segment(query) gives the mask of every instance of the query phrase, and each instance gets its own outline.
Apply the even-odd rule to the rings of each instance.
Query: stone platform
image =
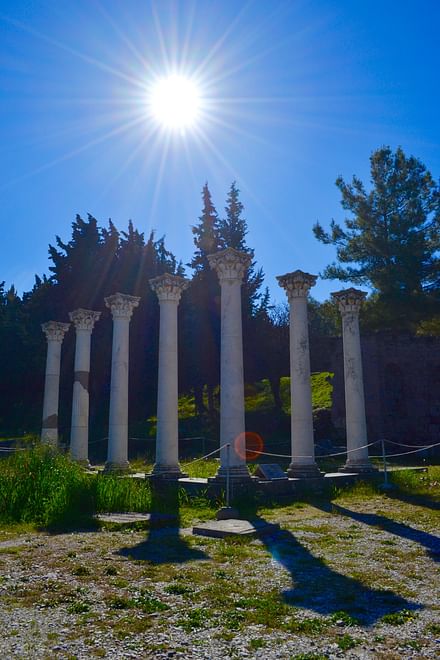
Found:
[[[178,522],[177,516],[170,514],[162,514],[157,513],[153,514],[147,513],[146,514],[133,512],[127,513],[113,513],[96,514],[94,518],[97,522],[104,526],[108,525],[113,527],[122,528],[135,526],[142,528],[157,528],[175,526]]]
[[[231,536],[242,537],[257,537],[261,535],[268,534],[276,532],[280,529],[278,524],[271,524],[264,521],[258,520],[251,521],[238,519],[230,519],[226,520],[214,520],[199,524],[193,527],[192,534],[216,538],[223,538]]]

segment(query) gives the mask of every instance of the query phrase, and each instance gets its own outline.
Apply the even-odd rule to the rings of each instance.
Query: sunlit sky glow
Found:
[[[337,176],[351,177],[355,173],[367,181],[369,153],[385,143],[421,157],[437,179],[440,174],[439,84],[440,50],[438,35],[440,4],[435,0],[397,3],[372,0],[361,4],[347,0],[299,0],[295,2],[248,0],[127,0],[76,0],[28,2],[0,1],[0,227],[0,279],[22,291],[32,288],[34,274],[48,273],[47,247],[57,236],[69,241],[74,215],[91,213],[104,225],[110,217],[121,230],[130,218],[146,235],[153,228],[182,262],[190,261],[193,250],[191,227],[201,213],[201,188],[207,180],[220,215],[231,180],[237,179],[249,227],[248,242],[266,275],[266,283],[278,301],[284,298],[274,276],[298,268],[317,274],[334,258],[333,249],[317,243],[310,230],[317,218],[326,226],[333,217],[342,222],[344,215],[334,183]],[[319,282],[313,291],[320,300],[340,286],[338,282]]]

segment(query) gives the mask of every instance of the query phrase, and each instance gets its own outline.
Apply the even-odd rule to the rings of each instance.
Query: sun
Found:
[[[196,83],[190,78],[179,75],[172,75],[165,78],[159,79],[152,87],[149,103],[151,113],[155,120],[163,127],[169,129],[185,129],[194,126],[200,116],[201,108],[201,97],[199,89]]]

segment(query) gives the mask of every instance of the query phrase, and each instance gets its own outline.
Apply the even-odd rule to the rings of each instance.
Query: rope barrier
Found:
[[[206,455],[193,460],[187,463],[182,464],[182,468],[183,466],[184,468],[197,462],[205,459],[215,454],[220,452],[223,448],[227,447],[229,443],[225,443],[225,444],[221,446],[213,451],[207,454]]]
[[[379,440],[372,442],[354,449],[341,451],[336,453],[320,455],[316,458],[322,458],[333,457],[343,455],[354,452],[367,447],[377,444]],[[264,455],[277,457],[284,458],[292,458],[291,454],[285,455],[267,452],[261,452],[257,450],[250,450],[254,453],[258,453],[258,455]],[[314,456],[310,455],[295,455],[294,458],[314,458]]]
[[[390,454],[386,455],[386,458],[400,457],[401,456],[412,454],[429,449],[433,447],[440,446],[440,443],[436,443],[425,447],[419,448],[411,451],[394,454]],[[382,458],[382,456],[370,456],[370,458]]]
[[[391,440],[385,439],[384,440],[385,442],[396,446],[407,447],[413,449],[417,448],[417,450],[420,449],[427,449],[434,446],[440,445],[440,443],[437,443],[433,445],[430,445],[421,447],[417,447],[416,448],[414,444],[411,445],[399,442],[395,442]]]

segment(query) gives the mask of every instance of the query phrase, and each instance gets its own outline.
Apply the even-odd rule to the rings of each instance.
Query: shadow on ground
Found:
[[[340,573],[329,567],[323,558],[313,555],[289,530],[281,530],[273,534],[261,535],[260,540],[271,555],[272,559],[289,572],[293,587],[282,592],[282,597],[287,603],[314,611],[323,615],[331,615],[337,612],[344,611],[357,619],[364,625],[372,625],[385,614],[404,610],[415,610],[421,608],[420,604],[411,601],[388,589],[372,588],[357,579]],[[251,519],[268,522],[256,515],[251,515]]]
[[[162,482],[158,480],[151,483],[152,500],[151,505],[151,520],[146,539],[135,546],[121,548],[117,553],[125,557],[140,561],[147,561],[154,564],[177,563],[182,563],[199,560],[206,560],[210,558],[202,551],[192,547],[180,534],[179,493],[178,482]],[[164,526],[164,515],[166,517]]]
[[[413,528],[406,524],[397,522],[383,515],[358,512],[332,503],[332,512],[348,517],[363,524],[381,529],[393,535],[401,537],[416,543],[426,548],[428,555],[435,561],[440,561],[440,538],[432,534]]]

